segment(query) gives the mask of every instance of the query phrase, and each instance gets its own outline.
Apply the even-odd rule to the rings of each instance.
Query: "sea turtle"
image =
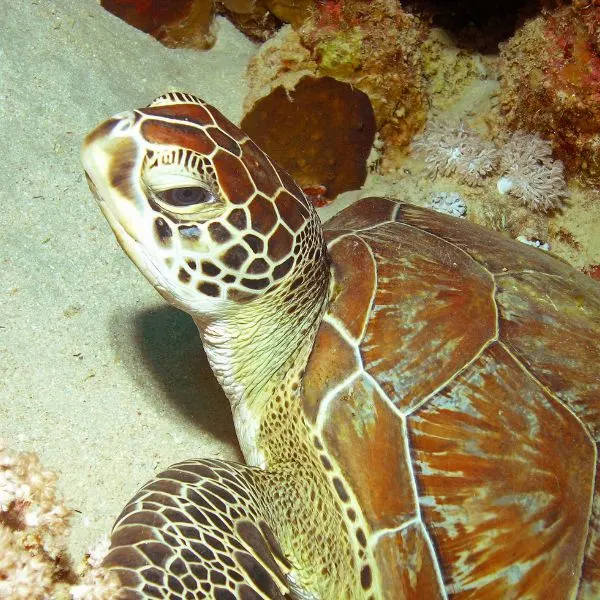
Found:
[[[117,519],[105,565],[118,573],[131,598],[318,599],[486,598],[589,599],[600,597],[600,498],[596,473],[600,412],[600,292],[598,284],[553,257],[462,220],[387,198],[364,198],[323,225],[297,184],[219,111],[190,94],[168,92],[147,107],[117,115],[91,132],[84,142],[83,159],[89,184],[122,247],[164,298],[193,316],[215,375],[229,398],[237,433],[247,466],[220,460],[190,460],[170,467],[141,489]]]

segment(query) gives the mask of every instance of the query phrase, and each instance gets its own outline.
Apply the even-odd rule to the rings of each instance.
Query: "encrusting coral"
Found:
[[[427,126],[424,131],[415,137],[411,147],[413,151],[423,156],[426,169],[431,177],[456,175],[461,182],[472,186],[484,184],[484,180],[493,174],[500,174],[496,187],[501,194],[508,193],[533,212],[551,212],[561,207],[568,195],[563,163],[552,158],[552,144],[532,134],[521,131],[513,132],[506,143],[500,149],[491,141],[482,138],[478,133],[461,123],[454,125],[433,119]]]
[[[526,22],[501,49],[501,110],[508,125],[514,130],[521,129],[537,133],[552,143],[554,154],[564,162],[568,174],[580,178],[583,182],[593,186],[600,183],[600,46],[599,42],[600,20],[600,3],[576,1],[572,5],[544,11],[539,16]]]
[[[114,576],[100,567],[93,553],[79,573],[75,572],[68,558],[66,547],[71,513],[59,496],[56,488],[57,474],[44,468],[35,454],[10,452],[0,440],[0,598],[8,600],[40,600],[50,598],[58,600],[118,600],[120,587]]]

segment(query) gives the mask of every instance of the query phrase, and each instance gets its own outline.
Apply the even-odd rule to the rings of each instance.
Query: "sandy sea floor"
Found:
[[[1,3],[0,122],[2,145],[0,200],[0,436],[12,449],[37,451],[46,465],[60,473],[60,485],[69,506],[76,510],[71,547],[76,558],[109,528],[127,499],[158,470],[175,461],[193,457],[240,458],[227,401],[209,370],[193,324],[187,316],[167,306],[122,252],[88,190],[80,165],[79,148],[85,132],[113,113],[143,105],[169,89],[182,89],[202,96],[238,122],[245,92],[243,72],[256,47],[226,21],[219,21],[218,43],[209,53],[170,50],[101,9],[97,0],[27,0]]]

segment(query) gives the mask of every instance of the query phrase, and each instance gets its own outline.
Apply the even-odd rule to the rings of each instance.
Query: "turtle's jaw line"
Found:
[[[135,160],[135,144],[131,144],[131,128],[136,121],[135,113],[124,113],[106,121],[88,135],[83,143],[82,156],[86,177],[90,189],[113,232],[118,243],[129,257],[163,298],[178,307],[178,301],[168,292],[169,287],[159,268],[154,264],[154,260],[136,233],[136,227],[120,207],[131,206],[134,211],[135,198],[125,197],[119,188],[114,186],[109,175],[111,167],[109,157],[115,152],[115,144],[119,144],[131,150],[132,156]],[[128,190],[134,191],[136,187],[133,181],[133,174],[125,175],[129,180]]]
[[[161,295],[170,301],[160,270],[156,265],[141,239],[139,228],[140,207],[144,205],[146,199],[136,197],[141,193],[136,175],[142,159],[133,128],[137,120],[137,113],[127,112],[115,116],[100,125],[85,138],[82,150],[82,159],[89,187],[121,247]],[[118,169],[119,164],[125,164],[127,169]],[[116,155],[119,159],[117,164],[114,159]]]

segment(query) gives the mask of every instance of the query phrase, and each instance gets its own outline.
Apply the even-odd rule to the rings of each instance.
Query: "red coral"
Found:
[[[591,277],[593,279],[600,281],[600,264],[593,264],[595,265],[590,265],[585,268],[584,269],[584,273]]]

